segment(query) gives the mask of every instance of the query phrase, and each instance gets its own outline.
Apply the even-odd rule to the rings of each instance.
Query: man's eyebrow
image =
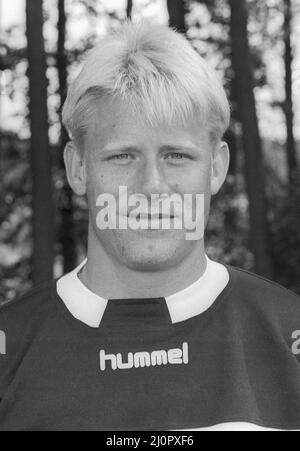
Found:
[[[165,151],[194,151],[198,149],[198,147],[192,144],[185,145],[175,144],[169,144],[161,147],[160,150]]]
[[[132,145],[109,145],[104,147],[100,150],[103,152],[111,153],[116,152],[124,152],[133,151],[137,151],[140,149],[136,146]]]
[[[133,145],[119,145],[115,144],[117,145],[108,145],[101,149],[101,151],[110,153],[117,152],[121,152],[138,151],[142,150],[137,146]],[[167,144],[160,147],[159,150],[164,152],[167,151],[188,151],[194,151],[198,149],[197,145],[191,144],[187,144],[183,145],[179,144]]]

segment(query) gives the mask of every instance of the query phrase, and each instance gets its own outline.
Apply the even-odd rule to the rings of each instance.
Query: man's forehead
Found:
[[[152,127],[151,129],[146,127],[136,127],[129,129],[125,127],[110,127],[95,127],[93,131],[88,134],[88,141],[92,147],[98,150],[104,150],[110,152],[137,150],[152,148],[163,151],[196,151],[201,146],[208,145],[209,141],[209,135],[204,128],[201,132],[199,128],[197,130],[182,128],[167,128],[163,126]]]
[[[197,151],[199,147],[190,141],[176,141],[172,140],[168,144],[162,143],[158,148],[159,151],[184,151],[188,152]],[[136,145],[129,142],[125,143],[121,141],[110,141],[105,147],[100,150],[111,153],[116,152],[122,152],[137,151],[141,150],[141,147]]]
[[[130,124],[132,126],[137,126],[141,128],[169,130],[193,130],[195,132],[202,128],[201,119],[196,111],[189,117],[185,119],[181,119],[178,117],[166,117],[162,118],[161,112],[156,111],[152,107],[151,110],[145,105],[134,103],[132,97],[124,98],[120,95],[112,95],[106,94],[100,99],[94,99],[94,109],[95,113],[91,119],[93,131],[97,135],[99,129],[112,128],[112,129],[125,127]]]
[[[209,135],[207,127],[194,117],[189,121],[177,123],[171,123],[159,122],[151,124],[146,119],[146,114],[142,114],[138,115],[129,109],[124,108],[115,110],[110,105],[106,108],[102,105],[93,118],[88,128],[88,135],[90,142],[112,147],[129,146],[133,146],[145,143],[146,138],[150,142],[154,143],[158,146],[179,146],[190,147],[202,143],[207,142]]]

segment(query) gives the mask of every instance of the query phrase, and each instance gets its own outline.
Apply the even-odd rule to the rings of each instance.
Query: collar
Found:
[[[173,324],[183,321],[200,314],[208,310],[227,285],[229,281],[229,276],[227,268],[223,265],[211,260],[206,256],[207,263],[205,272],[196,282],[184,289],[170,296],[164,298],[152,299],[151,302],[152,306],[154,300],[156,304],[164,300],[170,317]],[[79,272],[87,262],[87,257],[83,262],[72,271],[57,280],[57,292],[69,311],[75,318],[89,326],[95,328],[99,327],[105,311],[109,305],[109,308],[113,304],[119,309],[129,301],[129,300],[107,300],[94,293],[85,286],[78,277]],[[137,303],[141,305],[144,299],[139,299]],[[109,312],[116,312],[116,309],[108,309]],[[131,303],[138,300],[130,300]],[[148,304],[149,299],[145,299]],[[147,314],[147,308],[144,313]]]

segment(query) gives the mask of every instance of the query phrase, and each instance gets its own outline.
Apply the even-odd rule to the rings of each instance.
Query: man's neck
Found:
[[[87,262],[80,274],[80,279],[91,291],[105,299],[140,298],[145,298],[166,297],[184,289],[199,279],[204,273],[207,265],[203,241],[197,243],[192,253],[187,257],[177,266],[157,271],[142,271],[130,268],[121,264],[107,255],[101,245],[93,240],[89,240]]]

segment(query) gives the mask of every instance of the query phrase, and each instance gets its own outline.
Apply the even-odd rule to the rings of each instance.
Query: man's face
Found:
[[[142,116],[134,114],[129,104],[116,97],[97,107],[97,114],[90,125],[85,141],[86,187],[93,237],[98,240],[107,253],[122,264],[140,270],[157,270],[169,268],[179,263],[195,250],[195,241],[186,240],[186,230],[155,230],[151,229],[145,230],[100,230],[97,226],[97,215],[100,209],[96,205],[98,196],[105,193],[112,194],[118,202],[119,186],[126,186],[129,194],[141,194],[150,199],[151,194],[166,194],[170,196],[176,193],[182,196],[186,194],[205,194],[205,225],[208,218],[211,193],[211,178],[212,148],[208,132],[195,121],[181,126],[167,126],[163,124],[153,127],[148,125]]]

